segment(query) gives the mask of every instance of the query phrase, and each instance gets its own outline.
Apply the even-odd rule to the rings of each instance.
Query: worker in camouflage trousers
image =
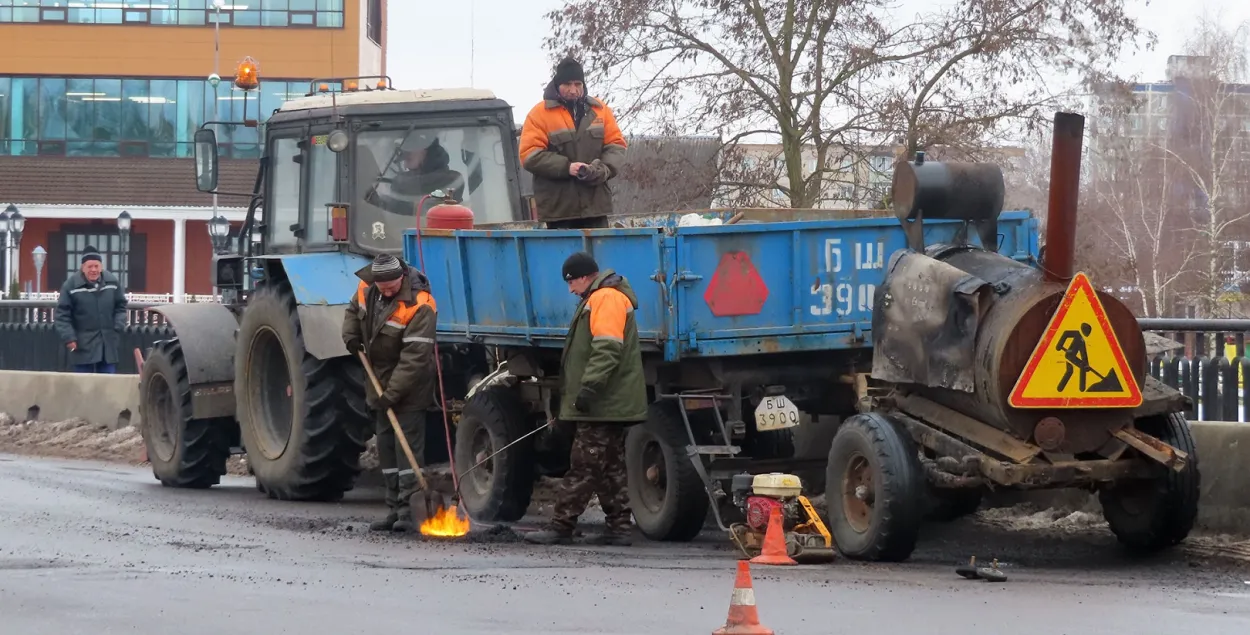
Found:
[[[561,271],[570,291],[581,298],[568,331],[562,357],[559,421],[576,423],[570,467],[558,489],[553,518],[548,528],[525,534],[525,541],[541,544],[570,544],[578,520],[593,496],[597,496],[606,517],[607,531],[587,542],[618,545],[630,545],[631,519],[625,462],[625,437],[629,426],[647,419],[647,396],[635,312],[639,303],[627,280],[610,269],[600,272],[597,262],[587,253],[577,253],[567,259]]]
[[[366,384],[366,401],[374,416],[378,458],[386,488],[388,515],[370,526],[373,531],[411,532],[415,529],[409,499],[417,490],[416,475],[397,441],[386,410],[392,409],[417,461],[424,460],[426,411],[433,404],[436,375],[434,344],[436,321],[436,307],[426,275],[393,256],[380,254],[371,264],[355,272],[361,281],[346,312],[343,328],[343,338],[350,353],[355,357],[364,350],[383,390],[381,395],[376,394],[370,382]]]

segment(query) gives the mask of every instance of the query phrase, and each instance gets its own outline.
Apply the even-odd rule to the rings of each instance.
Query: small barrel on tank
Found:
[[[993,298],[978,320],[975,338],[974,392],[918,385],[910,386],[915,393],[1027,441],[1033,441],[1039,422],[1056,417],[1062,424],[1062,439],[1047,438],[1046,449],[1074,455],[1094,452],[1105,445],[1113,431],[1131,420],[1131,409],[1017,409],[1009,406],[1009,397],[1062,300],[1074,272],[1073,250],[1076,228],[1076,190],[1080,167],[1080,151],[1083,117],[1061,113],[1056,119],[1051,192],[1046,236],[1047,254],[1039,269],[996,252],[997,218],[1003,207],[1003,182],[1001,170],[993,164],[937,163],[918,157],[916,162],[898,165],[895,174],[894,210],[906,229],[910,221],[920,236],[922,219],[958,219],[977,226],[984,249],[966,244],[934,245],[925,250],[926,255],[986,281],[994,289]],[[1111,294],[1096,292],[1138,386],[1145,382],[1146,366],[1144,338],[1132,312]]]

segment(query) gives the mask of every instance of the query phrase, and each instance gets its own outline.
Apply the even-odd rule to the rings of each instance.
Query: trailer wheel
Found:
[[[684,450],[689,443],[677,404],[665,401],[653,403],[649,408],[648,419],[644,424],[631,426],[626,436],[626,462],[630,503],[637,526],[646,537],[653,540],[680,542],[690,541],[700,533],[706,520],[710,503],[702,481]]]
[[[156,342],[144,362],[140,376],[140,400],[139,407],[143,439],[155,478],[165,487],[197,489],[208,488],[219,483],[222,475],[226,474],[226,463],[230,453],[229,426],[234,422],[229,418],[193,419],[187,371],[180,343],[175,339]]]
[[[534,485],[534,450],[533,437],[516,444],[492,458],[488,457],[529,432],[521,413],[525,411],[518,396],[509,386],[494,386],[475,393],[465,404],[456,431],[454,452],[458,471],[467,471],[482,460],[487,461],[460,479],[460,493],[466,510],[472,518],[490,522],[512,522],[523,518],[530,504]]]
[[[904,561],[911,555],[917,541],[923,513],[923,479],[912,440],[886,417],[876,412],[852,416],[841,425],[832,442],[826,476],[826,496],[832,530],[836,545],[848,558],[877,561]]]
[[[1138,428],[1188,454],[1188,462],[1184,470],[1179,473],[1157,464],[1158,477],[1151,480],[1129,481],[1100,491],[1099,496],[1106,520],[1119,541],[1131,550],[1141,552],[1153,552],[1179,544],[1187,537],[1195,523],[1200,492],[1200,474],[1196,447],[1189,424],[1182,413],[1171,413],[1137,420]]]
[[[235,390],[238,418],[249,462],[261,488],[269,497],[282,500],[335,501],[352,488],[360,470],[359,458],[369,435],[370,421],[363,413],[363,396],[355,378],[364,371],[354,371],[348,358],[319,360],[306,352],[293,293],[284,285],[262,286],[251,297],[240,321],[235,359]]]

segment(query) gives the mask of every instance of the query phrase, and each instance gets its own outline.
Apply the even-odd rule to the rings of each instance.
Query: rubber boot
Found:
[[[573,540],[573,536],[571,531],[549,528],[523,534],[523,538],[526,542],[544,545],[571,544]]]
[[[369,527],[370,531],[393,531],[393,527],[398,520],[398,515],[394,512],[390,512],[384,519],[371,523]]]

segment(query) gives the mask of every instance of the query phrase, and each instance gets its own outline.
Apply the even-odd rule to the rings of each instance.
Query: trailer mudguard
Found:
[[[238,325],[234,313],[224,305],[213,303],[165,304],[149,309],[164,316],[172,328],[184,356],[191,392],[192,418],[197,419],[231,416],[236,412],[233,391],[235,342],[234,336]]]

